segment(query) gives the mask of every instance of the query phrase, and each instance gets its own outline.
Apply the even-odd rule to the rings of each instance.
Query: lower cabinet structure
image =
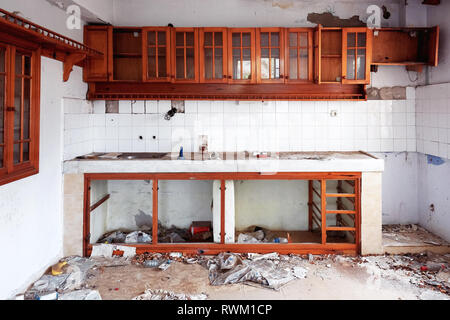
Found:
[[[85,255],[89,255],[94,245],[101,243],[111,243],[136,247],[138,253],[149,252],[180,252],[194,254],[215,254],[228,251],[240,252],[316,254],[335,253],[360,254],[361,224],[360,210],[361,188],[361,173],[307,173],[295,172],[270,174],[251,173],[119,173],[85,174],[84,235],[83,251]]]

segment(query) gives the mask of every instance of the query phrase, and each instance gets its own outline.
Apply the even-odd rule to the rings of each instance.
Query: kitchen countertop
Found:
[[[384,160],[364,152],[286,152],[262,154],[259,158],[257,153],[250,152],[208,153],[190,153],[184,152],[184,160],[178,160],[178,153],[95,153],[64,162],[64,174],[103,173],[142,173],[213,172],[379,172],[384,171]]]

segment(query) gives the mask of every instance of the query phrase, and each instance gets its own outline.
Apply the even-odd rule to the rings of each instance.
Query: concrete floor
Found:
[[[303,259],[297,265],[307,268],[308,272],[306,279],[298,279],[290,282],[283,287],[279,291],[263,288],[256,284],[238,284],[219,286],[210,286],[208,278],[208,270],[197,264],[187,264],[180,262],[175,262],[165,271],[134,265],[96,268],[93,275],[87,282],[88,286],[99,291],[104,300],[129,300],[144,292],[148,288],[155,290],[161,289],[174,292],[194,295],[204,293],[212,300],[223,299],[249,300],[247,299],[266,300],[290,299],[297,300],[305,299],[362,300],[370,299],[377,300],[450,300],[450,295],[441,292],[434,287],[421,284],[420,279],[428,275],[416,274],[407,268],[391,268],[401,264],[411,258],[399,256],[395,257],[386,256],[355,258],[335,256],[323,257],[316,256],[313,262]]]

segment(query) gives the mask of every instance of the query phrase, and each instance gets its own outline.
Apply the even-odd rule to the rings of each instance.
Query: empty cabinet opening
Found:
[[[320,227],[310,231],[308,220],[308,181],[304,180],[245,180],[243,181],[235,181],[235,228],[236,232],[235,239],[236,243],[276,244],[293,243],[310,243],[321,244],[321,232]]]
[[[102,243],[133,244],[180,243],[213,242],[213,181],[176,181],[170,180],[158,181],[157,210],[157,238],[153,232],[154,220],[154,200],[153,187],[154,180],[92,180],[90,187],[90,201],[91,205],[89,217],[90,237],[89,244]]]
[[[162,180],[158,182],[159,189],[158,194],[158,243],[196,243],[213,242],[213,209],[214,205],[213,200],[213,181],[203,180],[194,181],[186,180]]]

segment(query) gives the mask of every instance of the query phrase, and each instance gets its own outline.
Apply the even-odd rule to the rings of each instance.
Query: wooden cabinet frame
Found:
[[[95,204],[91,206],[90,192],[91,182],[97,180],[152,180],[153,184],[152,189],[153,193],[152,197],[153,213],[152,243],[146,244],[122,244],[126,246],[135,247],[138,254],[146,252],[182,252],[188,254],[215,254],[228,251],[242,253],[248,252],[263,253],[277,252],[281,254],[327,254],[331,253],[357,255],[361,250],[361,172],[281,172],[269,175],[265,175],[258,172],[229,172],[216,173],[89,173],[84,175],[84,206],[83,229],[83,254],[88,257],[94,247],[90,242],[90,219],[93,210],[109,198],[108,194]],[[288,243],[284,244],[270,243],[253,244],[225,243],[225,225],[226,221],[225,206],[225,183],[228,180],[306,180],[310,181],[308,190],[309,194],[308,208],[309,232],[316,223],[322,232],[321,243]],[[220,210],[221,232],[220,243],[160,243],[157,236],[158,228],[158,183],[165,180],[221,180],[221,206]],[[355,191],[351,194],[331,194],[327,193],[326,185],[328,180],[345,180],[353,185]],[[354,228],[343,225],[336,227],[327,226],[326,214],[343,215],[352,215],[354,219]],[[337,210],[328,210],[326,198],[346,197],[353,200],[354,208],[351,212],[339,206]],[[327,231],[348,231],[354,235],[354,241],[350,243],[335,243],[327,240]],[[315,189],[311,182],[317,180],[320,184],[320,190]],[[316,201],[317,205],[311,200],[317,195],[320,202]],[[319,211],[321,216],[319,220],[315,217]]]
[[[172,73],[171,66],[171,44],[172,46],[170,27],[147,27],[143,29],[142,39],[143,59],[143,77],[144,81],[149,82],[170,82]],[[153,30],[156,34],[156,43],[155,47],[156,61],[156,72],[159,73],[158,56],[158,50],[160,47],[158,41],[158,32],[165,32],[166,36],[166,46],[165,44],[166,52],[166,77],[159,77],[153,78],[149,77],[148,72],[148,51],[149,47],[148,42],[148,32],[152,32]]]
[[[171,33],[172,46],[171,49],[171,58],[172,72],[171,77],[173,83],[195,83],[199,82],[199,57],[198,34],[198,28],[172,28]],[[186,47],[184,47],[184,58],[185,74],[185,78],[181,79],[176,79],[176,51],[177,47],[176,42],[176,32],[194,32],[194,43],[193,47],[194,51],[194,79],[186,79],[187,74],[186,65]],[[186,42],[186,35],[185,37],[185,44]]]
[[[313,80],[314,65],[313,61],[314,57],[314,31],[310,28],[286,28],[284,37],[285,45],[285,83],[297,83],[312,82]],[[289,33],[308,33],[308,43],[307,47],[308,51],[308,80],[298,79],[292,79],[289,73],[290,71],[290,56]],[[300,75],[300,67],[298,63],[299,58],[297,58],[297,74]],[[297,51],[301,48],[300,44],[298,42],[297,47]],[[297,54],[299,55],[299,50]]]
[[[228,31],[228,79],[229,79],[228,83],[247,84],[253,84],[257,82],[256,65],[256,59],[255,36],[256,32],[255,28],[229,28]],[[233,79],[233,52],[232,37],[233,33],[250,33],[251,39],[251,48],[250,46],[251,54],[251,79],[238,79]],[[242,58],[242,53],[243,49],[242,42],[242,35],[241,38],[241,60]],[[243,73],[242,68],[241,69],[241,78]]]
[[[84,26],[84,43],[104,54],[102,56],[96,57],[92,57],[86,60],[85,67],[83,70],[83,79],[85,82],[102,81],[109,81],[113,80],[112,69],[112,63],[109,62],[110,53],[112,53],[112,26]]]
[[[285,71],[285,36],[284,28],[258,28],[256,31],[256,69],[257,83],[284,83]],[[263,47],[269,49],[269,74],[271,70],[271,60],[270,62],[272,48],[279,48],[280,67],[279,74],[280,75],[278,79],[262,79],[262,72],[261,70],[262,66],[261,55],[261,51],[263,48],[261,45],[261,33],[269,33],[269,40],[268,47]],[[271,33],[276,33],[279,33],[279,47],[271,47]]]
[[[200,71],[200,83],[228,83],[228,32],[227,28],[199,28],[199,43],[200,65],[199,63]],[[223,64],[222,69],[223,71],[223,75],[222,79],[205,79],[205,57],[204,48],[205,50],[204,34],[207,32],[212,32],[213,34],[218,32],[222,32],[222,54]],[[215,48],[220,46],[216,46],[214,42],[214,35],[213,38],[213,45],[207,47],[213,49],[213,76],[215,73]]]
[[[372,39],[373,33],[370,29],[363,27],[359,28],[343,28],[342,33],[342,84],[370,84],[370,67],[372,59]],[[349,48],[347,41],[349,33],[366,33],[366,45],[365,50],[366,50],[365,73],[365,79],[357,79],[357,73],[355,68],[355,79],[347,79],[347,52]],[[355,49],[356,52],[358,50],[357,43],[355,43],[356,47],[349,49]],[[356,59],[354,64],[357,64]],[[357,39],[354,40],[357,41]]]

